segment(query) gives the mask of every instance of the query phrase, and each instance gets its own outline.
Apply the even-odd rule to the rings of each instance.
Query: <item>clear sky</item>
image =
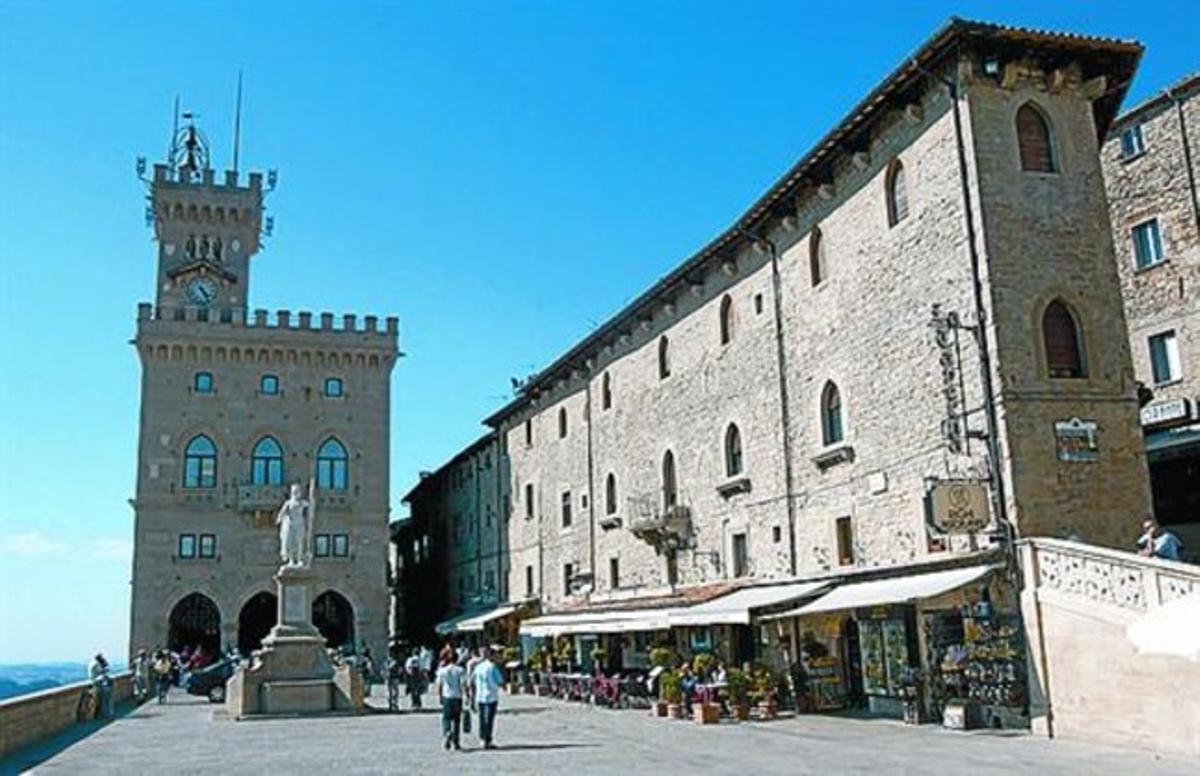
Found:
[[[1130,99],[1138,101],[1198,67],[1194,5],[1186,2],[627,2],[194,3],[0,2],[0,577],[0,662],[87,658],[96,648],[123,655],[127,625],[140,366],[130,345],[137,302],[152,299],[155,251],[143,221],[144,189],[133,173],[137,155],[160,161],[168,144],[173,98],[197,113],[213,144],[215,168],[229,165],[236,72],[245,70],[242,168],[280,170],[280,187],[268,200],[276,232],[253,263],[252,307],[399,315],[404,352],[393,378],[392,517],[420,469],[431,469],[481,433],[480,420],[508,399],[510,378],[542,367],[726,226],[869,90],[950,16],[1138,39],[1149,47]]]

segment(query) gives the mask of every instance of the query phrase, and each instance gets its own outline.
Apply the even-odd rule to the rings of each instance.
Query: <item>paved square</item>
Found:
[[[41,763],[36,771],[48,773],[371,773],[395,772],[440,773],[723,773],[754,772],[812,774],[879,772],[890,774],[956,773],[961,774],[1195,774],[1194,763],[1084,743],[1042,739],[1010,732],[951,732],[931,725],[915,728],[891,721],[847,719],[813,715],[772,721],[710,726],[652,718],[643,711],[614,711],[528,696],[503,697],[495,736],[500,749],[485,753],[474,736],[465,736],[463,753],[442,751],[439,718],[428,696],[426,711],[317,719],[283,719],[234,722],[213,713],[216,707],[174,691],[167,706],[146,705]],[[386,706],[379,687],[371,702]],[[5,773],[19,763],[5,763]]]

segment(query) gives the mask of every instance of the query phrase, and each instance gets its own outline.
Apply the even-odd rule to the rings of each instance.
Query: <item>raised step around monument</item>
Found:
[[[308,680],[277,680],[264,682],[260,687],[262,714],[312,714],[329,712],[335,708],[335,686],[333,680],[323,679],[312,679]]]

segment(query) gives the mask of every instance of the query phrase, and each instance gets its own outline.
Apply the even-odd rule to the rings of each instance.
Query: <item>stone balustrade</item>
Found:
[[[0,758],[5,758],[21,749],[62,732],[77,724],[80,698],[91,686],[89,680],[73,683],[7,699],[0,701]],[[118,705],[129,702],[132,697],[132,675],[127,672],[114,676],[114,704]]]

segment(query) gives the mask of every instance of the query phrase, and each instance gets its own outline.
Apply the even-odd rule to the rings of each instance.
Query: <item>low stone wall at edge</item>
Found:
[[[0,760],[27,746],[60,733],[77,724],[81,695],[90,688],[90,682],[85,680],[0,701]],[[132,675],[127,672],[114,676],[114,704],[118,705],[129,702],[132,697]]]

